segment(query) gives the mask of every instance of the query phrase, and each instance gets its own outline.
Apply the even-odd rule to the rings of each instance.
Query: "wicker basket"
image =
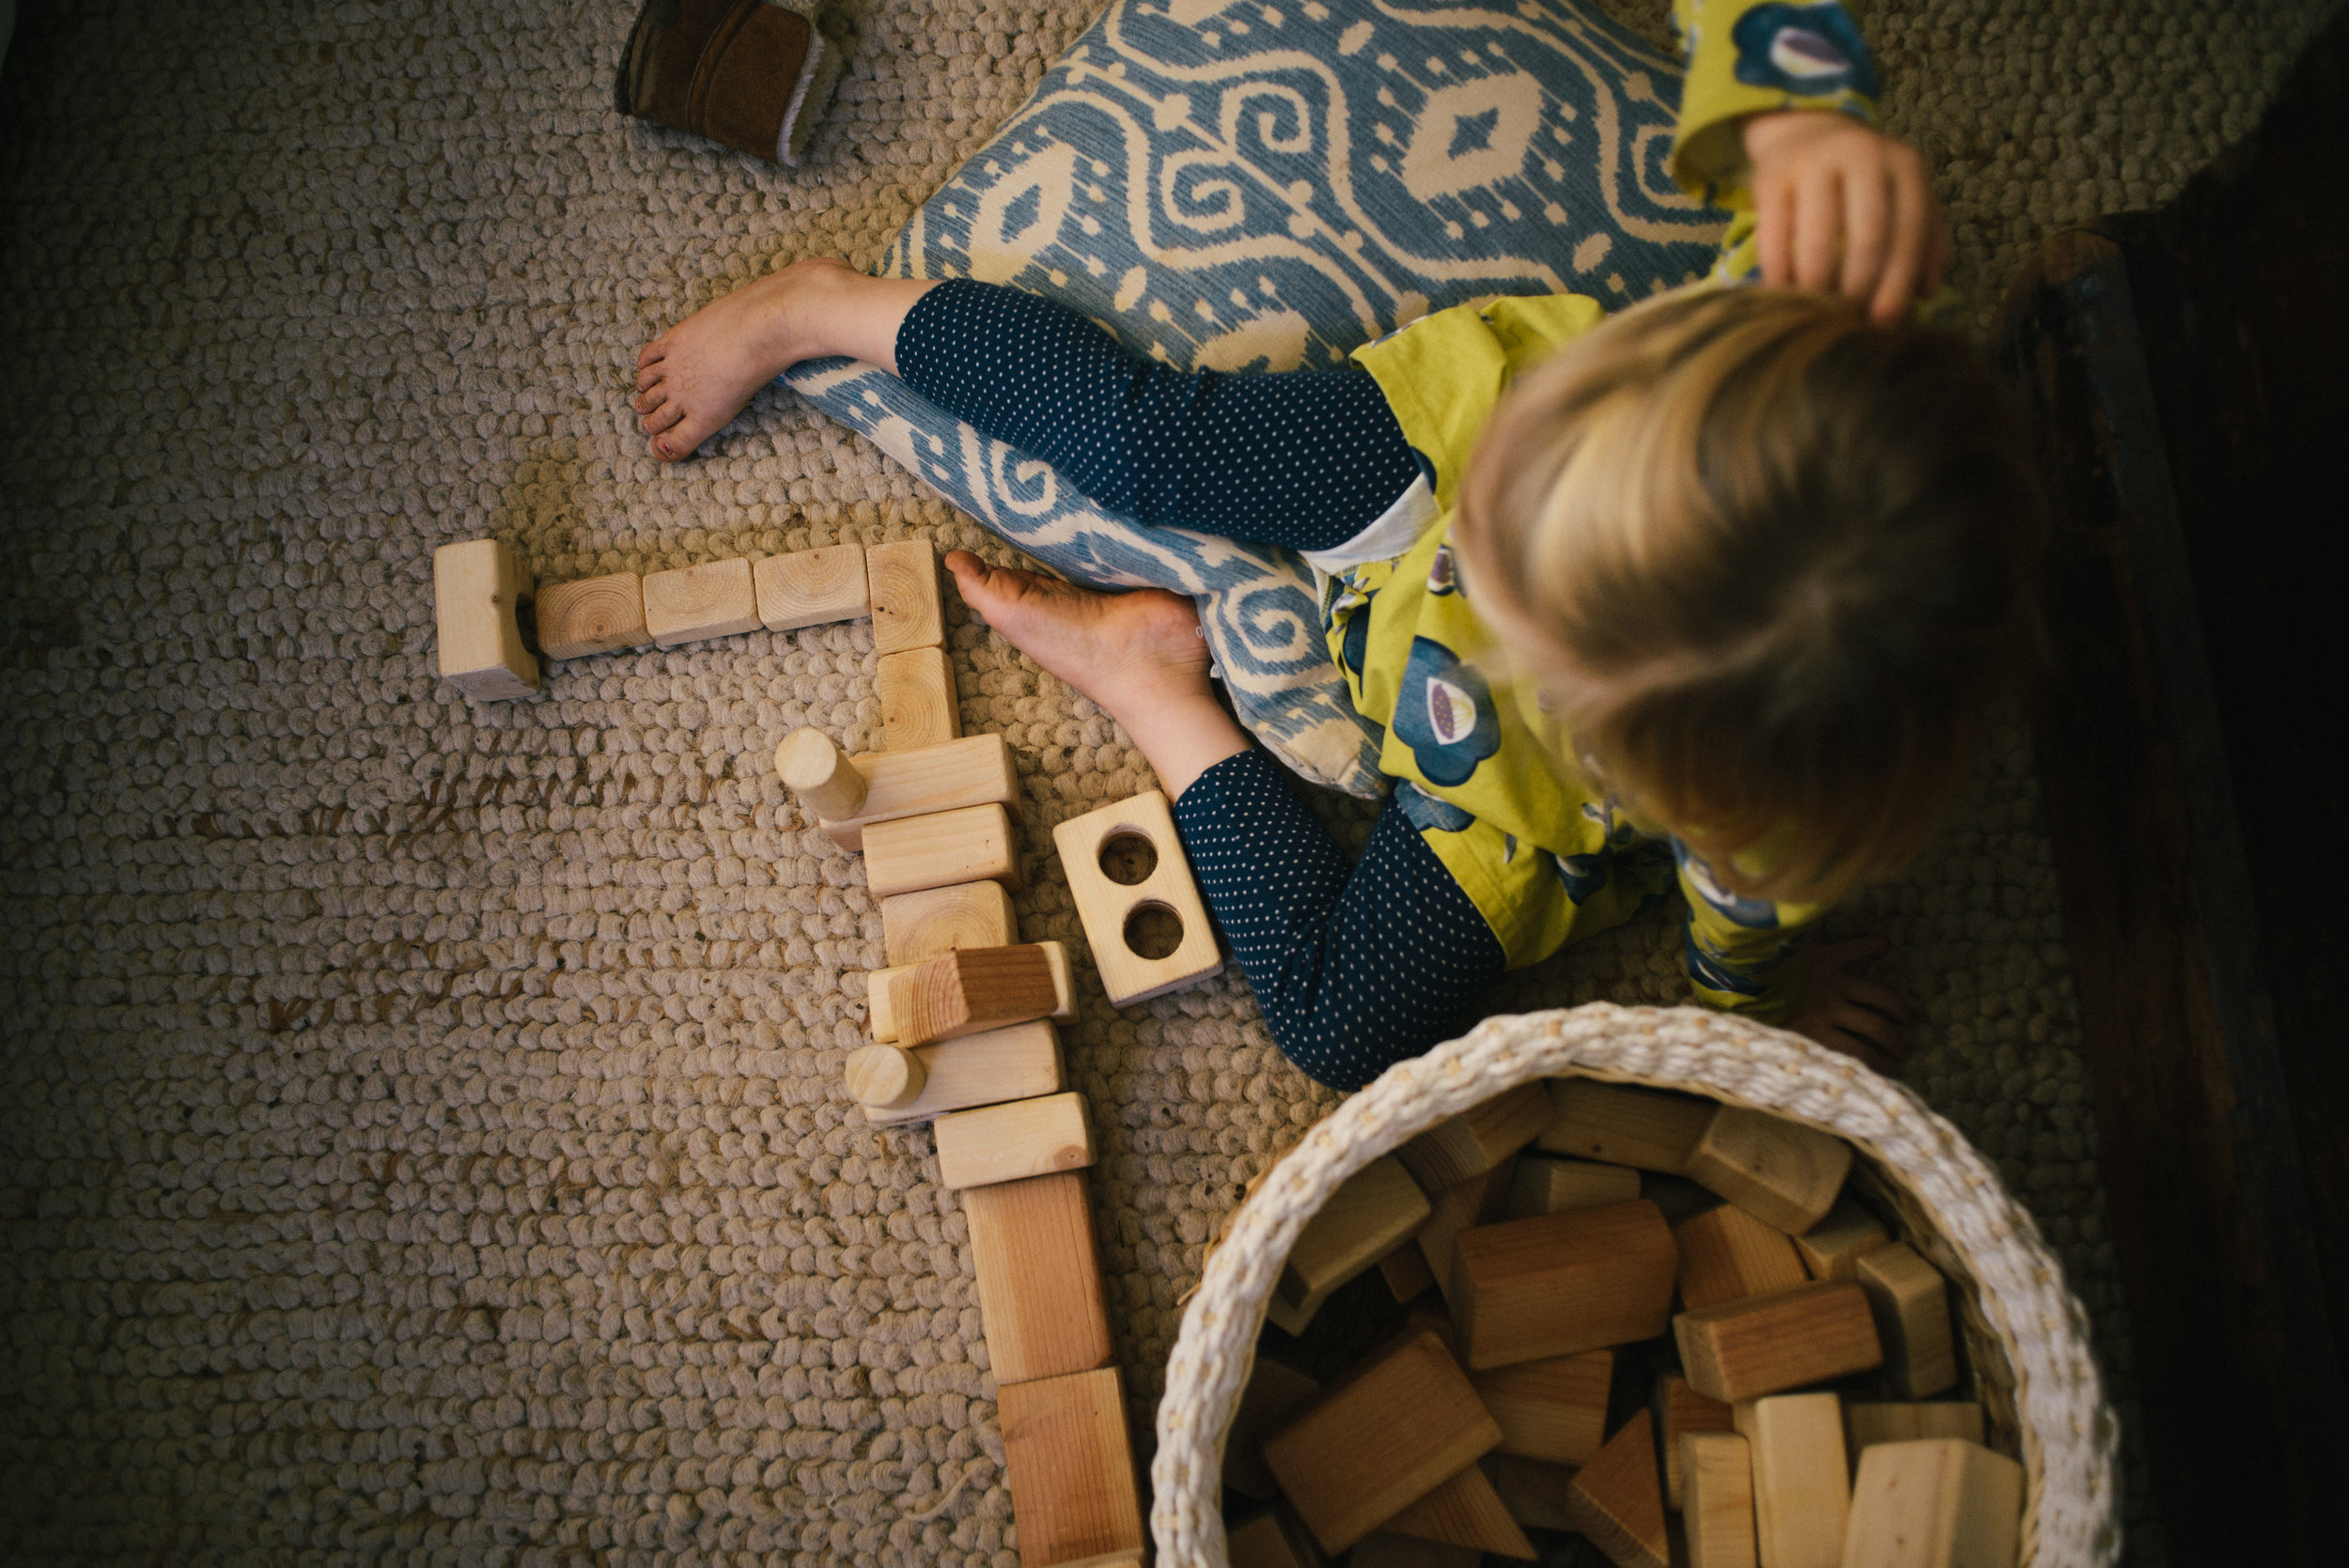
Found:
[[[2024,1568],[2067,1568],[2117,1561],[2116,1420],[2103,1397],[2083,1312],[2032,1222],[1966,1139],[1906,1089],[1797,1035],[1695,1008],[1656,1009],[1599,1005],[1488,1019],[1467,1035],[1394,1067],[1305,1135],[1235,1214],[1185,1314],[1158,1415],[1152,1528],[1164,1568],[1222,1567],[1228,1557],[1219,1511],[1223,1435],[1251,1370],[1265,1302],[1301,1228],[1343,1180],[1431,1126],[1530,1079],[1569,1073],[1700,1093],[1732,1104],[1772,1111],[1846,1138],[1859,1151],[1854,1178],[1897,1218],[1903,1236],[1946,1274],[1955,1293],[1977,1394],[1988,1409],[1991,1443],[2021,1460],[2028,1479],[2020,1561]]]

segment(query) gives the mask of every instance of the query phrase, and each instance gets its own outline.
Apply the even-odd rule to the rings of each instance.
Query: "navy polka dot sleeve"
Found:
[[[1252,748],[1209,768],[1174,803],[1175,820],[1204,894],[1259,1001],[1275,1042],[1304,1073],[1337,1089],[1359,1089],[1387,1067],[1460,1032],[1473,1005],[1504,972],[1504,953],[1485,919],[1402,812],[1382,811],[1360,864],[1349,868],[1340,846],[1289,788],[1267,753]]]
[[[953,279],[921,296],[903,321],[894,345],[901,378],[921,395],[985,433],[1049,464],[1097,504],[1152,526],[1172,526],[1306,550],[1327,550],[1352,539],[1391,506],[1420,474],[1417,461],[1374,378],[1359,369],[1270,373],[1182,372],[1132,355],[1088,319],[1065,306],[1014,289]]]

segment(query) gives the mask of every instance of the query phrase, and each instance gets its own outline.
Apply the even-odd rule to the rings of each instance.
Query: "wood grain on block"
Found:
[[[1379,1526],[1379,1530],[1530,1561],[1537,1555],[1482,1469],[1472,1463]]]
[[[1215,931],[1185,854],[1164,794],[1152,790],[1063,822],[1052,831],[1065,873],[1110,1003],[1121,1007],[1219,974],[1224,962]],[[1180,936],[1172,952],[1150,958],[1138,952],[1131,938],[1132,923],[1144,908],[1166,911],[1180,924]],[[1156,857],[1146,876],[1131,884],[1113,880],[1102,864],[1105,847],[1128,836],[1145,841]]]
[[[1714,1101],[1672,1093],[1577,1078],[1548,1080],[1553,1118],[1537,1141],[1544,1152],[1679,1174],[1719,1105]]]
[[[864,552],[860,545],[848,544],[765,557],[754,563],[753,575],[756,612],[763,626],[770,630],[788,630],[815,625],[863,618],[869,613]]]
[[[875,898],[980,879],[994,879],[1015,890],[1021,885],[1017,841],[1009,814],[1001,804],[984,804],[929,815],[907,817],[871,824],[863,833],[868,890]]]
[[[985,880],[894,895],[879,901],[886,961],[893,968],[921,963],[956,949],[1004,946],[1019,942],[1017,920],[1008,891],[999,882]]]
[[[918,964],[867,971],[868,1027],[877,1040],[893,1042],[900,1040],[902,1026],[896,1008],[895,982],[924,967]],[[1072,970],[1065,944],[1055,941],[1029,944],[1042,951],[1053,986],[1053,1009],[1047,1017],[1054,1023],[1066,1024],[1074,1021],[1076,1016]]]
[[[969,1188],[962,1199],[974,1262],[981,1318],[993,1373],[999,1384],[1026,1382],[1105,1366],[1113,1357],[1086,1176],[1081,1170]]]
[[[1501,1442],[1501,1431],[1439,1336],[1423,1331],[1400,1340],[1324,1391],[1266,1440],[1263,1456],[1283,1491],[1326,1551],[1341,1552]]]
[[[913,750],[958,738],[961,733],[956,684],[949,658],[942,647],[932,646],[885,655],[878,660],[875,690],[881,710],[884,749],[891,751]]]
[[[1462,1231],[1456,1241],[1449,1298],[1466,1361],[1476,1370],[1619,1344],[1661,1335],[1669,1325],[1677,1255],[1672,1234],[1653,1203],[1632,1201]]]
[[[743,633],[760,629],[750,562],[742,557],[645,575],[641,581],[647,629],[658,646],[668,648],[691,642]]]
[[[876,1044],[851,1052],[844,1068],[844,1079],[850,1096],[867,1108],[885,1110],[908,1108],[917,1099],[926,1083],[926,1066],[914,1053],[893,1045]]]
[[[1472,1549],[1382,1532],[1365,1537],[1346,1559],[1346,1568],[1480,1568],[1482,1554]]]
[[[1086,1167],[1094,1163],[1094,1151],[1082,1096],[1072,1092],[941,1115],[934,1126],[941,1185],[952,1189],[963,1189]]]
[[[1916,1402],[1847,1403],[1843,1410],[1848,1446],[1854,1455],[1878,1443],[1934,1438],[1959,1438],[1978,1443],[1984,1442],[1984,1412],[1979,1404],[1968,1401]]]
[[[1672,1321],[1688,1381],[1700,1394],[1734,1405],[1880,1366],[1883,1355],[1866,1296],[1857,1284],[1829,1281],[1778,1294],[1682,1313]]]
[[[1227,1534],[1228,1568],[1319,1568],[1322,1560],[1302,1525],[1278,1504],[1230,1529]]]
[[[1885,1357],[1885,1367],[1896,1391],[1908,1400],[1921,1400],[1954,1388],[1958,1375],[1952,1314],[1946,1281],[1936,1268],[1906,1245],[1897,1243],[1870,1251],[1856,1261],[1856,1281],[1868,1296]]]
[[[1396,1152],[1407,1169],[1430,1192],[1446,1188],[1490,1171],[1529,1143],[1550,1123],[1550,1110],[1547,1091],[1539,1081],[1523,1084],[1445,1121],[1407,1141]]]
[[[1693,1432],[1683,1435],[1678,1445],[1678,1468],[1685,1477],[1685,1500],[1681,1506],[1689,1568],[1758,1568],[1755,1513],[1750,1446],[1746,1438],[1732,1432]]]
[[[957,950],[893,973],[888,982],[888,1006],[901,1045],[921,1045],[1052,1017],[1059,1009],[1060,1000],[1048,955],[1038,943]]]
[[[1280,1485],[1264,1460],[1263,1446],[1267,1435],[1285,1424],[1321,1389],[1318,1381],[1285,1364],[1258,1357],[1227,1432],[1221,1475],[1225,1485],[1248,1497],[1265,1500],[1279,1494]]]
[[[1843,1196],[1818,1224],[1794,1239],[1811,1277],[1815,1280],[1854,1280],[1859,1258],[1891,1242],[1885,1226],[1854,1197]]]
[[[1495,1222],[1503,1218],[1514,1173],[1514,1159],[1505,1159],[1499,1167],[1431,1193],[1431,1215],[1418,1232],[1417,1242],[1433,1279],[1449,1302],[1456,1239],[1461,1232],[1472,1226]]]
[[[1022,1568],[1043,1568],[1104,1554],[1141,1549],[1146,1543],[1118,1368],[1113,1367],[998,1387],[997,1406]]]
[[[868,548],[865,552],[867,583],[877,653],[885,655],[920,647],[942,644],[944,638],[942,605],[935,551],[929,538],[920,537]]]
[[[1683,1481],[1678,1438],[1689,1433],[1734,1431],[1733,1409],[1728,1404],[1708,1398],[1690,1388],[1683,1375],[1668,1373],[1659,1377],[1655,1405],[1659,1426],[1661,1452],[1668,1505],[1676,1510],[1682,1506]]]
[[[1695,1310],[1798,1287],[1809,1281],[1799,1254],[1792,1238],[1732,1204],[1722,1204],[1683,1221],[1672,1229],[1679,1250],[1679,1292],[1684,1308]]]
[[[946,1112],[1057,1094],[1066,1086],[1058,1033],[1050,1022],[1034,1022],[917,1048],[912,1052],[926,1071],[923,1088],[909,1105],[886,1110],[866,1108],[867,1122],[877,1126],[899,1126],[929,1120]]]
[[[540,663],[523,641],[519,619],[520,607],[532,598],[532,581],[515,555],[498,539],[479,539],[439,546],[434,554],[434,609],[440,676],[471,700],[500,700],[525,696],[540,688]]]
[[[1579,1465],[1592,1459],[1603,1443],[1614,1359],[1613,1350],[1599,1349],[1470,1373],[1471,1383],[1502,1429],[1501,1452],[1568,1465]]]
[[[1292,1305],[1300,1305],[1310,1296],[1325,1296],[1377,1264],[1380,1257],[1405,1243],[1431,1213],[1428,1200],[1394,1156],[1385,1156],[1374,1160],[1340,1186],[1306,1224],[1288,1254],[1276,1289]]]
[[[1758,1558],[1768,1568],[1839,1568],[1850,1494],[1839,1402],[1834,1393],[1786,1394],[1736,1406],[1737,1431],[1748,1439],[1754,1492]]]
[[[1632,1416],[1577,1474],[1567,1492],[1565,1507],[1576,1527],[1621,1568],[1669,1568],[1670,1547],[1651,1416],[1642,1409]]]
[[[1641,1172],[1639,1196],[1656,1203],[1670,1224],[1674,1224],[1719,1204],[1721,1200],[1707,1189],[1685,1177],[1652,1172]]]
[[[1577,1527],[1566,1510],[1565,1496],[1576,1468],[1496,1452],[1478,1461],[1508,1511],[1522,1528],[1570,1531]]]
[[[1519,1219],[1640,1198],[1640,1172],[1634,1168],[1574,1159],[1535,1157],[1523,1157],[1517,1162],[1507,1204],[1508,1217]]]
[[[1765,1112],[1722,1105],[1688,1159],[1686,1173],[1732,1203],[1792,1236],[1810,1231],[1826,1217],[1838,1198],[1853,1159],[1851,1146],[1840,1138]]]
[[[1134,1547],[1055,1563],[1051,1568],[1145,1568],[1146,1554],[1143,1548]]]
[[[2026,1478],[2020,1464],[1963,1439],[1928,1439],[1872,1446],[1860,1455],[1840,1560],[1843,1568],[2015,1568]]]
[[[868,795],[867,780],[845,750],[823,731],[805,726],[787,735],[778,745],[774,762],[779,778],[804,804],[806,815],[819,821],[828,817],[852,815],[862,807]]]
[[[622,572],[545,585],[537,591],[535,606],[537,631],[541,651],[551,660],[565,660],[650,645],[652,640],[646,619],[641,579],[635,572]]]
[[[1434,1276],[1415,1237],[1397,1248],[1379,1260],[1378,1266],[1390,1291],[1398,1304],[1408,1304],[1435,1284]]]
[[[861,753],[849,760],[865,784],[865,793],[853,817],[824,817],[819,824],[840,847],[852,853],[862,850],[864,831],[875,823],[943,813],[989,803],[1002,804],[1016,822],[1021,819],[1022,808],[1017,770],[1007,744],[1000,734],[975,735],[916,751]],[[778,771],[784,771],[784,760],[779,748]]]

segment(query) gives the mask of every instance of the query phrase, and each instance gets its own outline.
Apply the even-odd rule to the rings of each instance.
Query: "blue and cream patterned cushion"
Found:
[[[1571,290],[1623,303],[1701,274],[1710,264],[1724,215],[1690,203],[1667,175],[1680,75],[1672,60],[1596,10],[1553,0],[1501,8],[1328,5],[1319,0],[1116,0],[995,138],[919,210],[884,269],[899,276],[970,277],[1050,294],[1097,319],[1130,348],[1183,367],[1285,369],[1343,365],[1349,350],[1423,314],[1481,295]],[[1314,572],[1290,551],[1141,525],[1097,508],[1050,469],[959,423],[872,366],[835,359],[795,366],[786,382],[866,436],[997,533],[1073,580],[1099,586],[1156,585],[1195,596],[1237,711],[1267,746],[1304,775],[1364,796],[1378,793],[1377,727],[1355,716],[1322,639]]]

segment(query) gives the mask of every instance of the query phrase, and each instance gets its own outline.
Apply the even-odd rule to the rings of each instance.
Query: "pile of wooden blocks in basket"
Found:
[[[1947,1397],[1962,1380],[1949,1290],[1942,1276],[1845,1188],[1854,1151],[1840,1139],[1768,1114],[1694,1096],[1579,1078],[1525,1084],[1423,1134],[1350,1178],[1309,1223],[1288,1258],[1268,1316],[1310,1360],[1310,1323],[1341,1287],[1377,1268],[1403,1322],[1377,1349],[1323,1384],[1280,1359],[1268,1334],[1227,1440],[1225,1474],[1233,1568],[1307,1568],[1343,1552],[1353,1568],[1474,1568],[1482,1554],[1533,1560],[1530,1529],[1579,1532],[1625,1568],[2014,1568],[2024,1489],[2021,1466],[1985,1446],[1983,1405]]]

